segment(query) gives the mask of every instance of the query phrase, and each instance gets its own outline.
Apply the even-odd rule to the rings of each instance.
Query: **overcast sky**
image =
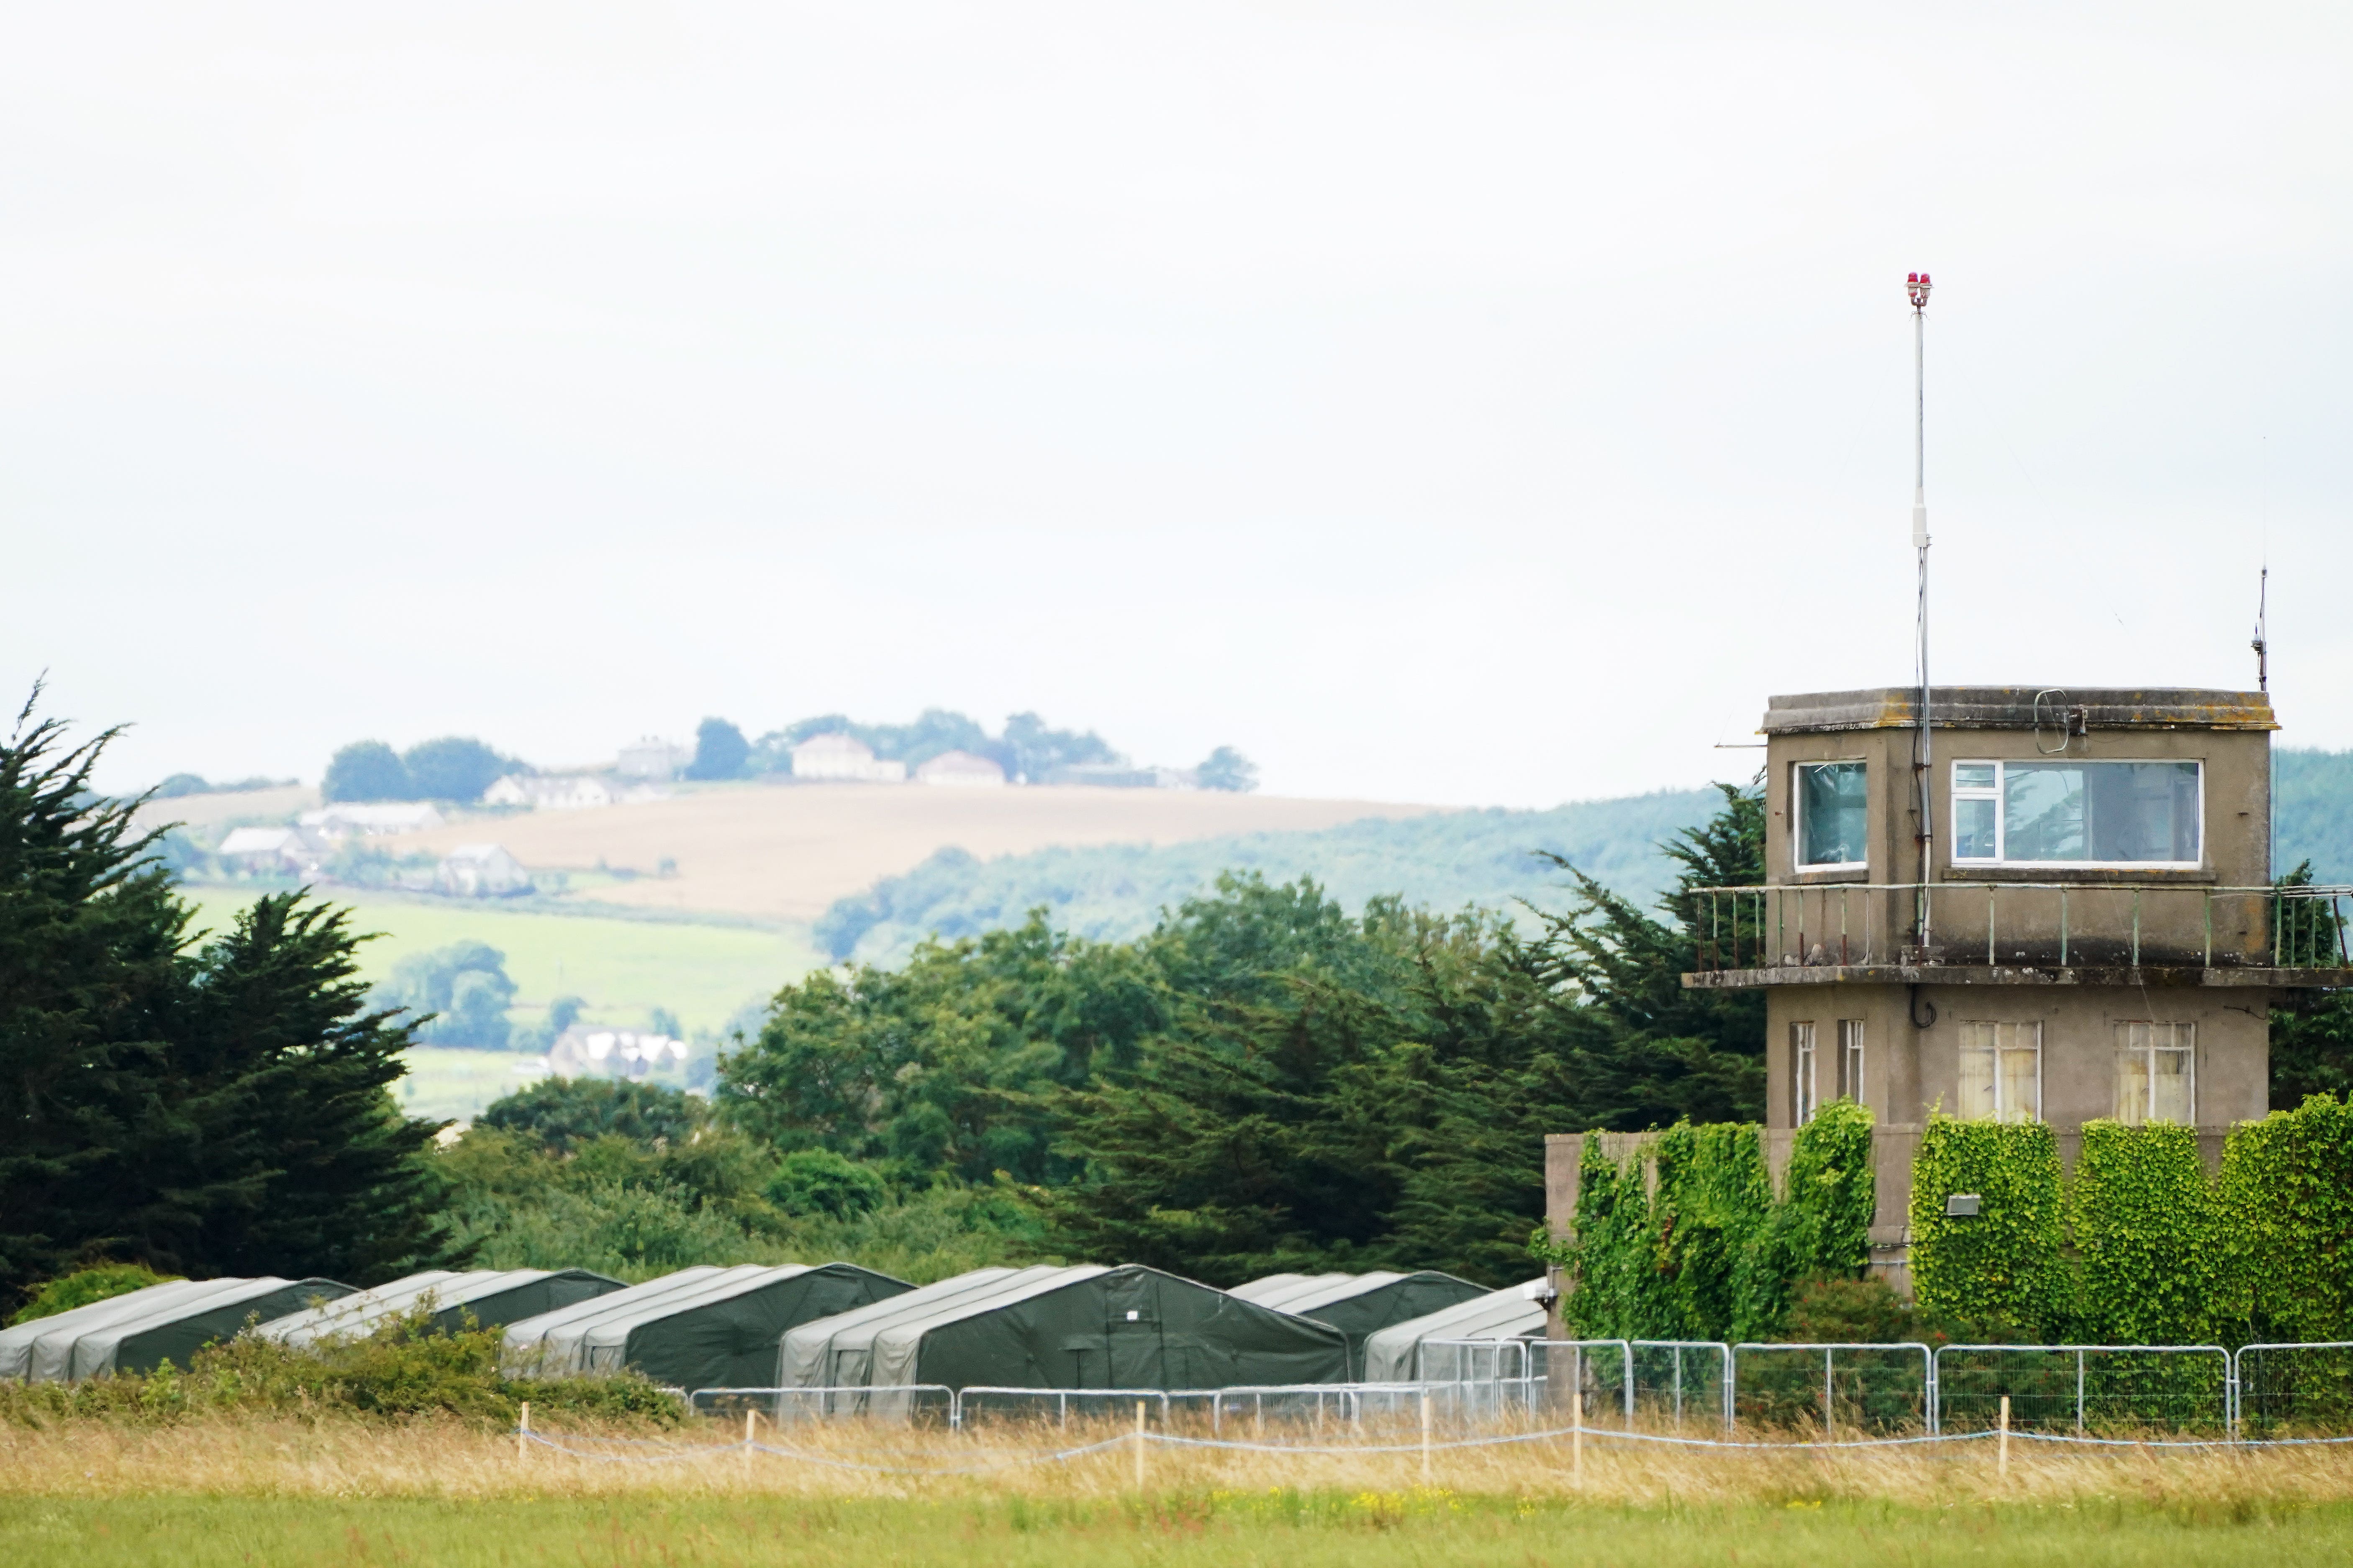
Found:
[[[1931,269],[1929,471],[1938,680],[2252,687],[2256,571],[2269,553],[2276,699],[2291,745],[2353,745],[2353,541],[2345,505],[2353,50],[2347,7],[1796,7],[1437,4],[520,5],[27,6],[0,56],[0,477],[7,534],[0,679],[19,693],[46,668],[55,711],[132,726],[101,782],[126,788],[176,772],[317,775],[338,743],[470,732],[549,765],[723,714],[754,733],[814,711],[902,720],[929,704],[1093,727],[1140,759],[1183,764],[1232,742],[1280,793],[1528,805],[1742,775],[1766,694],[1909,679],[1912,339],[1904,274]]]

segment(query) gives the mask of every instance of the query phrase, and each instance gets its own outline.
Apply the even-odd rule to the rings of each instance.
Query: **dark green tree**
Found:
[[[401,759],[410,790],[416,797],[465,803],[476,802],[500,777],[523,770],[523,764],[502,755],[477,738],[452,736],[420,742],[408,750]]]
[[[168,877],[150,857],[157,837],[132,827],[132,802],[108,802],[90,790],[90,773],[113,731],[69,747],[59,721],[36,719],[29,702],[0,752],[0,1291],[12,1293],[79,1260],[104,1256],[184,1273],[321,1273],[363,1283],[438,1260],[448,1252],[424,1151],[436,1127],[399,1118],[385,1089],[399,1076],[407,1031],[366,1008],[343,914],[293,893],[260,900],[221,938],[197,948]]]
[[[739,728],[723,718],[705,718],[698,727],[695,754],[683,774],[691,780],[720,780],[738,778],[744,774],[751,748]]]
[[[504,969],[504,953],[480,940],[467,939],[396,961],[387,980],[379,985],[374,997],[377,1005],[407,1011],[418,1039],[426,1043],[486,1049],[502,1049],[511,1042],[507,1013],[517,989]]]
[[[478,1125],[512,1133],[553,1152],[565,1153],[599,1137],[616,1135],[648,1144],[659,1140],[681,1147],[708,1120],[707,1111],[691,1096],[664,1086],[586,1078],[568,1080],[551,1078],[494,1101],[479,1118]]]
[[[325,801],[357,803],[415,799],[415,791],[405,763],[388,744],[379,741],[363,741],[347,745],[336,752],[328,766],[322,784],[322,795]]]

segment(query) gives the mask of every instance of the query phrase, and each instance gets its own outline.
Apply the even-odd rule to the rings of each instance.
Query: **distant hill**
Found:
[[[1719,798],[1714,790],[1687,790],[1568,805],[1546,811],[1484,810],[1356,822],[1317,831],[1260,832],[1161,847],[1122,845],[1047,849],[983,860],[958,848],[943,849],[912,870],[833,904],[815,925],[818,946],[836,959],[894,963],[927,934],[952,939],[1020,923],[1031,908],[1046,907],[1054,924],[1089,937],[1123,940],[1148,929],[1160,910],[1212,884],[1220,869],[1258,870],[1272,881],[1312,876],[1353,910],[1373,895],[1394,892],[1432,908],[1511,908],[1515,899],[1558,910],[1570,901],[1567,878],[1531,852],[1550,848],[1615,889],[1647,905],[1672,881],[1672,865],[1657,852],[1658,842],[1708,817]],[[2321,882],[2353,884],[2353,753],[2284,749],[2276,752],[2276,864],[2284,875],[2309,858]]]
[[[1124,939],[1148,929],[1161,910],[1210,886],[1220,870],[1259,871],[1274,882],[1311,876],[1353,910],[1372,896],[1395,892],[1430,907],[1510,909],[1515,898],[1558,909],[1569,902],[1568,878],[1533,852],[1549,848],[1618,890],[1647,903],[1672,882],[1671,865],[1655,849],[1659,839],[1706,819],[1722,797],[1703,788],[1569,805],[1544,811],[1489,809],[1354,822],[1319,831],[1259,832],[1161,847],[1124,845],[1045,849],[984,861],[958,848],[943,849],[910,872],[881,880],[869,893],[838,900],[815,925],[818,944],[837,958],[893,963],[927,934],[953,939],[1019,923],[1034,907],[1046,906],[1055,925],[1097,939]]]

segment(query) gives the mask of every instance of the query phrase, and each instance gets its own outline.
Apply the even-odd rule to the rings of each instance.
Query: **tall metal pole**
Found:
[[[1915,315],[1915,483],[1912,532],[1917,568],[1917,600],[1915,649],[1919,690],[1915,780],[1918,818],[1919,868],[1915,919],[1921,957],[1925,960],[1932,940],[1929,885],[1933,864],[1932,720],[1928,645],[1928,536],[1925,499],[1925,311],[1932,286],[1928,273],[1919,272],[1907,277],[1907,295]]]

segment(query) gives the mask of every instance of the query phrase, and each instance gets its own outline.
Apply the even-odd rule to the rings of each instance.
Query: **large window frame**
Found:
[[[1791,1070],[1793,1126],[1802,1126],[1810,1121],[1820,1108],[1816,1023],[1812,1021],[1799,1021],[1789,1024],[1789,1057]]]
[[[1968,1021],[1961,1023],[1957,1085],[1963,1103],[1957,1109],[1961,1119],[2024,1123],[2044,1121],[2042,1026],[2042,1022]],[[1976,1058],[1984,1058],[1986,1087],[1985,1104],[1971,1103],[1970,1089]],[[2031,1077],[2015,1072],[2017,1056],[2031,1053]],[[2031,1107],[2020,1104],[2021,1088],[2033,1098]]]
[[[1840,1019],[1836,1024],[1839,1096],[1860,1105],[1868,1104],[1864,1089],[1864,1021],[1861,1019]]]
[[[1869,795],[1869,764],[1865,759],[1841,758],[1793,763],[1789,780],[1791,841],[1791,863],[1796,871],[1804,874],[1867,871],[1868,868]],[[1863,778],[1864,858],[1852,860],[1814,862],[1807,861],[1805,804],[1809,773],[1827,769],[1853,769]]]
[[[2160,1123],[2186,1126],[2197,1125],[2196,1023],[2120,1018],[2112,1024],[2116,1071],[2116,1119],[2129,1127]],[[2177,1077],[2183,1100],[2180,1117],[2158,1114],[2167,1077]],[[2158,1073],[2160,1058],[2170,1058],[2181,1069],[2177,1076]]]
[[[2200,869],[2204,864],[2205,793],[2204,761],[2197,758],[2131,758],[2073,761],[2069,764],[2088,769],[2137,764],[2188,765],[2196,769],[2197,785],[2193,815],[2197,856],[2185,860],[2020,859],[2009,857],[2007,768],[2019,764],[2034,765],[2040,759],[1964,758],[1949,763],[1947,814],[1951,863],[1957,869],[1976,867],[2004,869],[2134,871]],[[1963,845],[1978,836],[1976,826],[1964,827],[1964,809],[1981,821],[1984,809],[1991,810],[1993,855],[1962,855]],[[1984,769],[1991,769],[1990,783],[1978,783]]]

